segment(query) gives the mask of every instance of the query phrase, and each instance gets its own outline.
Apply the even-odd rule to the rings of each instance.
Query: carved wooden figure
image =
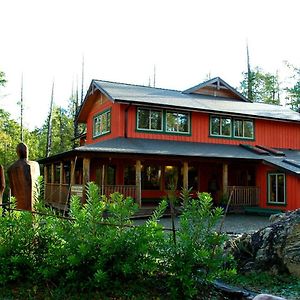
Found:
[[[12,197],[13,195],[16,199],[16,205],[17,209],[32,210],[34,202],[34,195],[35,187],[37,179],[40,174],[39,168],[39,164],[37,162],[28,160],[28,148],[24,143],[20,143],[17,147],[17,152],[19,159],[14,164],[9,167],[8,172],[9,179]]]
[[[2,200],[3,194],[5,187],[5,182],[4,169],[2,165],[0,165],[0,204],[2,204]]]

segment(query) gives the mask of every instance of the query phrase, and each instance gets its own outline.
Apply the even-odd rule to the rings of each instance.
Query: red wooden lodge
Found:
[[[300,198],[298,194],[300,187],[300,114],[285,107],[251,102],[220,78],[215,78],[184,91],[180,91],[97,80],[93,80],[78,114],[78,123],[86,123],[86,133],[81,147],[39,161],[44,165],[45,179],[45,193],[46,201],[54,206],[63,207],[68,202],[69,191],[84,197],[84,187],[87,182],[94,181],[99,185],[103,194],[119,191],[125,195],[133,196],[141,206],[149,202],[157,202],[164,196],[170,187],[170,183],[175,179],[178,191],[183,187],[192,187],[194,191],[208,191],[213,195],[214,201],[218,202],[233,190],[231,206],[292,210],[300,207]]]

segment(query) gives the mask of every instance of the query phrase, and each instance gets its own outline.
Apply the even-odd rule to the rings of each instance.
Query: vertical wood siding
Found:
[[[140,132],[136,131],[136,106],[131,106],[128,112],[128,137],[150,139],[171,140],[180,141],[201,142],[208,143],[225,144],[238,145],[242,143],[245,143],[253,145],[262,145],[277,148],[285,148],[300,149],[300,124],[296,123],[255,119],[255,140],[240,139],[209,137],[209,124],[210,116],[208,113],[194,112],[191,113],[191,135],[159,133]],[[124,114],[124,109],[122,109],[121,114]]]
[[[120,104],[113,103],[104,96],[102,94],[102,98],[99,96],[96,100],[89,114],[86,125],[87,127],[87,131],[86,144],[92,144],[104,140],[117,137],[123,135],[123,131],[122,131],[124,127],[122,127],[124,117],[120,113]],[[111,132],[102,136],[98,137],[94,139],[93,136],[93,118],[98,114],[108,109],[111,109]]]

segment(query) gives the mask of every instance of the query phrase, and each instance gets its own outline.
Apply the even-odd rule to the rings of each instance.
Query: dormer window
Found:
[[[93,138],[95,138],[105,134],[110,133],[111,127],[111,111],[109,110],[107,110],[95,116],[93,120]]]

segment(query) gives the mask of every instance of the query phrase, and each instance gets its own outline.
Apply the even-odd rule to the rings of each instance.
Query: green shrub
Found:
[[[131,218],[138,209],[132,198],[125,198],[118,193],[112,193],[110,197],[100,196],[97,185],[89,183],[86,203],[82,205],[78,197],[72,196],[70,204],[69,218],[63,218],[44,206],[43,201],[37,201],[36,208],[41,214],[13,211],[0,218],[0,284],[4,285],[13,282],[37,282],[61,288],[65,291],[88,291],[96,289],[104,295],[131,298],[142,286],[152,293],[163,288],[165,297],[182,298],[193,297],[201,286],[229,271],[228,263],[230,259],[223,254],[222,247],[225,236],[214,231],[214,227],[222,215],[222,209],[213,209],[210,194],[198,194],[198,200],[186,196],[175,244],[173,237],[165,232],[159,221],[168,205],[166,201],[162,201],[150,219],[141,226],[134,226]]]

